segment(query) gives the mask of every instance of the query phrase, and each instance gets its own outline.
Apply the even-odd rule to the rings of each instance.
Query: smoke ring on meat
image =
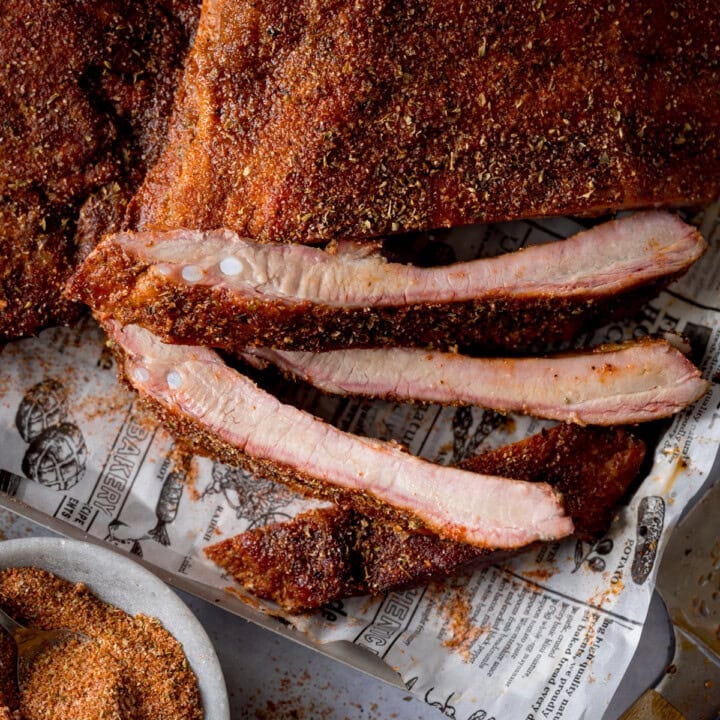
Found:
[[[442,403],[476,405],[502,412],[516,412],[573,423],[602,425],[631,424],[670,416],[699,399],[708,390],[708,383],[700,378],[700,371],[678,350],[665,340],[643,340],[581,352],[542,357],[508,358],[474,358],[457,354],[398,348],[340,350],[321,353],[295,352],[262,348],[250,349],[240,356],[252,365],[273,364],[290,377],[300,378],[329,393]]]
[[[517,547],[539,539],[563,538],[574,530],[572,521],[566,514],[560,496],[548,486],[442,467],[407,454],[395,444],[364,438],[340,431],[309,414],[281,402],[223,363],[215,353],[205,348],[164,345],[148,331],[136,326],[123,327],[111,320],[105,327],[121,352],[127,354],[124,363],[127,380],[157,409],[166,425],[200,449],[204,448],[230,464],[248,464],[250,468],[325,498],[355,504],[374,514],[382,514],[479,546],[499,548]],[[141,384],[132,369],[142,366],[150,378]],[[175,372],[182,380],[175,390],[168,385],[168,375]]]
[[[124,325],[140,324],[169,342],[206,345],[234,351],[250,345],[309,350],[396,345],[449,347],[474,344],[494,351],[527,349],[534,344],[567,340],[589,327],[624,313],[685,271],[703,254],[707,244],[697,230],[669,213],[648,212],[605,223],[570,238],[499,256],[430,269],[388,262],[378,254],[335,253],[300,245],[266,245],[243,239],[227,229],[207,232],[180,230],[163,233],[121,233],[104,239],[68,284],[68,296],[87,303],[101,316],[114,318]],[[231,257],[233,274],[223,274]]]

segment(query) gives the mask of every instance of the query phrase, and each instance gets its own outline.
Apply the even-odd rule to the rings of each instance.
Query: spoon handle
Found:
[[[13,638],[15,638],[17,631],[23,627],[0,608],[0,626],[6,630]]]

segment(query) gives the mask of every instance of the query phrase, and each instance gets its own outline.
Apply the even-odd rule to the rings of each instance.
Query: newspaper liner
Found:
[[[343,639],[366,648],[398,671],[408,690],[448,716],[464,720],[500,718],[601,718],[637,647],[666,539],[684,509],[708,478],[720,441],[720,387],[715,381],[710,392],[693,407],[659,427],[652,468],[626,506],[620,509],[606,537],[591,545],[570,539],[452,579],[376,599],[356,598],[335,603],[310,616],[290,620],[318,644]],[[202,457],[184,463],[171,438],[145,415],[135,397],[119,384],[99,328],[87,319],[73,329],[56,328],[1,348],[0,490],[52,518],[137,555],[170,574],[169,580],[192,579],[201,593],[237,610],[232,583],[204,558],[202,548],[246,529],[290,517],[319,503],[300,498],[284,488]],[[329,398],[307,388],[285,385],[277,391],[294,396],[292,401],[352,432],[401,441],[415,454],[446,464],[537,432],[548,423],[520,416],[505,416],[477,409]],[[632,321],[612,325],[580,340],[595,344],[675,330],[688,336],[704,378],[717,379],[720,354],[720,226],[716,211],[706,211],[702,227],[711,248],[687,276],[646,306]],[[532,243],[549,241],[583,229],[576,221],[557,219],[469,228],[451,233],[448,240],[463,257],[515,250]],[[277,607],[254,601],[254,605],[278,615]]]

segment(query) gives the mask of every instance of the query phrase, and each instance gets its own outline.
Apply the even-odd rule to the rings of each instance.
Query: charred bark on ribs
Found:
[[[279,242],[313,242],[547,215],[596,215],[608,209],[705,204],[720,195],[720,55],[720,4],[715,0],[690,0],[679,7],[667,2],[605,4],[590,0],[568,4],[563,0],[547,0],[536,7],[524,0],[457,2],[442,0],[344,0],[317,2],[207,0],[182,83],[166,149],[131,205],[129,226],[135,229],[230,228],[243,237]]]
[[[332,601],[356,595],[379,595],[389,591],[425,583],[432,579],[448,576],[473,566],[499,561],[509,554],[474,547],[442,538],[434,534],[415,532],[362,515],[346,507],[335,506],[302,514],[292,520],[248,531],[205,548],[206,555],[252,594],[276,603],[290,613],[314,609]],[[462,463],[461,467],[476,472],[510,476],[533,482],[547,482],[560,491],[579,537],[592,541],[608,528],[611,514],[637,477],[645,455],[644,443],[622,429],[579,428],[562,424],[517,443],[481,454]]]
[[[161,149],[178,75],[199,15],[199,0],[157,0],[129,3],[122,0],[102,0],[90,3],[55,1],[5,0],[0,15],[0,279],[0,341],[32,333],[47,324],[68,322],[77,315],[79,307],[63,297],[63,286],[75,266],[105,233],[119,229],[126,205]]]

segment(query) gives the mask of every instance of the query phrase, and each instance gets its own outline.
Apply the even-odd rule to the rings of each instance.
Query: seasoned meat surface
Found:
[[[436,535],[412,531],[365,516],[345,507],[335,506],[302,514],[292,520],[251,530],[207,547],[206,554],[248,590],[260,597],[272,600],[290,612],[312,609],[341,598],[361,594],[377,595],[391,590],[420,584],[434,578],[452,575],[471,563],[499,561],[502,554],[441,538]],[[578,537],[594,539],[607,529],[612,512],[637,476],[645,454],[645,444],[623,429],[579,428],[567,425],[560,425],[519,442],[481,454],[464,462],[461,467],[479,472],[505,474],[531,481],[549,482],[563,493],[567,509],[573,519]]]
[[[720,193],[720,4],[715,0],[689,0],[685,3],[581,0],[526,0],[454,2],[443,0],[322,0],[238,2],[234,0],[206,0],[165,153],[131,206],[130,226],[147,229],[226,227],[261,241],[309,242],[338,237],[378,236],[398,231],[557,214],[595,215],[609,208],[702,203]]]
[[[697,230],[667,212],[652,211],[601,224],[570,238],[495,257],[430,268],[387,262],[378,254],[337,253],[301,245],[266,244],[244,239],[227,230],[118,233],[103,240],[71,279],[69,294],[88,303],[100,317],[112,317],[122,324],[138,323],[170,342],[209,345],[235,352],[247,346],[271,346],[286,349],[325,350],[336,348],[408,345],[452,348],[473,346],[481,352],[520,352],[539,344],[571,339],[581,332],[620,316],[625,316],[690,267],[703,253],[707,244]]]
[[[76,308],[61,297],[62,288],[73,266],[95,243],[104,231],[117,229],[127,203],[159,151],[165,136],[166,123],[179,73],[199,12],[197,0],[152,0],[146,3],[112,0],[85,3],[62,0],[6,0],[0,14],[0,194],[0,339],[28,334],[49,323],[69,320]]]

